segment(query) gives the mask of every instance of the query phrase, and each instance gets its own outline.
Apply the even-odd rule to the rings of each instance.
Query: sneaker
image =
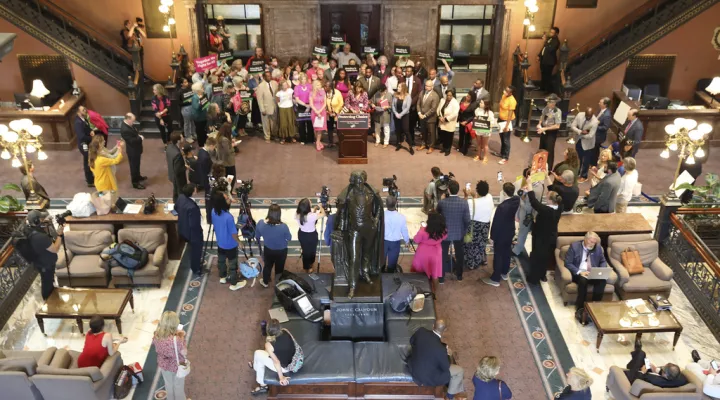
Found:
[[[443,285],[445,281],[444,278],[439,278],[438,281],[438,283],[442,285],[442,283]]]
[[[508,275],[506,274],[501,274],[501,278],[506,281],[509,279]]]
[[[499,287],[500,286],[499,282],[496,282],[492,280],[489,278],[483,278],[482,281],[484,283],[495,287]]]
[[[222,284],[226,284],[227,283],[227,279],[225,277],[221,277],[223,278],[220,278],[219,282]]]
[[[247,282],[243,280],[244,281],[240,281],[234,285],[229,286],[229,289],[233,291],[239,290],[240,289],[246,286]]]
[[[261,279],[259,282],[261,286],[265,287],[263,288],[268,288],[269,284],[268,283],[264,283]]]

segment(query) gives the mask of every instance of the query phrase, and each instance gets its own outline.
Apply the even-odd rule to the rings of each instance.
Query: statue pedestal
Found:
[[[364,282],[359,282],[355,292],[355,296],[351,299],[347,297],[349,286],[333,285],[332,296],[333,300],[330,307],[331,319],[331,336],[333,340],[343,339],[352,340],[382,340],[384,336],[384,309],[381,280],[378,275],[371,285]]]
[[[338,275],[335,275],[335,279],[333,284],[332,297],[333,301],[337,303],[382,303],[382,285],[380,277],[381,276],[373,277],[373,284],[368,284],[363,281],[358,282],[355,292],[354,297],[351,299],[347,297],[349,289],[349,285],[344,277],[338,278]]]

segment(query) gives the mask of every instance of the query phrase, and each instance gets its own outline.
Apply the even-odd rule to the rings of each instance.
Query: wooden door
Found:
[[[351,50],[360,56],[363,46],[375,46],[381,49],[380,34],[380,22],[381,16],[380,5],[321,5],[321,33],[322,45],[329,45],[331,35],[344,35],[347,43],[351,45]]]

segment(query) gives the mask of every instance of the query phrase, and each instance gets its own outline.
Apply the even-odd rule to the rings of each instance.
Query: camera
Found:
[[[136,17],[136,23],[140,28],[144,28],[143,19],[139,17]]]
[[[62,225],[66,224],[66,218],[70,216],[72,216],[72,212],[69,210],[55,216],[55,218],[56,222],[60,225]]]
[[[248,202],[248,198],[253,188],[253,180],[252,179],[248,180],[238,180],[238,183],[235,189],[237,197],[246,205]]]
[[[382,184],[384,188],[383,191],[388,193],[388,195],[396,197],[398,197],[400,193],[399,194],[399,189],[396,183],[397,179],[396,175],[393,175],[392,178],[383,178]]]
[[[329,203],[329,195],[330,189],[326,186],[322,186],[321,192],[315,194],[319,199],[319,201],[321,204],[326,213],[330,213],[331,211],[331,207]]]

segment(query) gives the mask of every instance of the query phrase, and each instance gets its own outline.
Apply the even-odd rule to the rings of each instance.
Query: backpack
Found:
[[[12,245],[25,260],[30,263],[34,263],[37,259],[37,253],[33,247],[30,238],[38,232],[31,228],[26,226],[12,233]]]
[[[255,284],[257,278],[260,274],[262,270],[262,266],[257,258],[251,258],[246,262],[241,262],[239,266],[240,271],[241,275],[248,279],[253,279],[251,287]]]
[[[389,303],[392,310],[398,313],[402,313],[408,311],[410,307],[418,292],[415,286],[408,282],[402,282],[397,289],[393,293],[389,295]]]
[[[108,254],[112,259],[111,262],[111,266],[119,266],[126,269],[131,281],[134,275],[134,271],[143,267],[148,262],[148,254],[147,250],[141,247],[136,243],[129,240],[126,240],[121,243],[116,244],[115,247],[103,251],[104,254]]]
[[[305,291],[294,279],[280,279],[275,286],[275,292],[281,304],[286,311],[294,310],[305,319],[314,322],[318,322],[322,320],[322,315],[308,294],[311,292]]]
[[[256,223],[249,213],[243,213],[241,212],[237,219],[237,223],[236,224],[237,228],[241,233],[244,238],[253,238],[255,235],[255,229]]]

